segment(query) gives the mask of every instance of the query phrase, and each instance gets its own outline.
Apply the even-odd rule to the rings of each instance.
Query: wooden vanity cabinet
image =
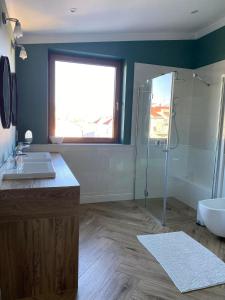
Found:
[[[60,154],[52,154],[52,159],[56,174],[56,179],[28,180],[13,180],[1,181],[0,190],[0,276],[1,300],[38,299],[36,300],[67,299],[75,299],[78,285],[78,259],[80,186],[62,158]]]

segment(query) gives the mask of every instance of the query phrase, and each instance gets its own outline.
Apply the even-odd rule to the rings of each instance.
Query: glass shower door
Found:
[[[166,210],[168,194],[168,168],[170,144],[171,126],[171,122],[173,99],[174,73],[169,73],[152,79],[151,101],[149,127],[149,141],[148,146],[149,150],[148,177],[149,186],[148,191],[148,198],[145,206],[150,209],[151,213],[161,221],[163,225],[165,225],[166,219]]]
[[[139,130],[137,134],[136,143],[137,148],[136,170],[135,199],[141,199],[141,194],[144,200],[142,204],[158,219],[164,224],[166,220],[166,206],[168,194],[168,163],[170,144],[171,121],[173,100],[174,73],[169,73],[152,79],[151,82],[151,89],[142,88],[142,96],[140,99],[137,122]]]

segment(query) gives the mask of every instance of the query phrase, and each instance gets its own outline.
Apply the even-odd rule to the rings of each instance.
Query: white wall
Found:
[[[213,179],[214,173],[216,149],[219,117],[219,113],[221,97],[222,75],[225,74],[225,61],[221,61],[195,70],[200,76],[210,83],[209,87],[198,80],[194,80],[192,104],[192,120],[190,130],[190,145],[188,163],[188,179],[197,184],[203,192],[202,198],[211,198],[212,194]],[[196,197],[196,205],[198,200]]]
[[[193,80],[193,87],[191,103],[189,138],[189,142],[187,146],[177,150],[183,153],[187,153],[187,168],[184,176],[175,176],[173,184],[173,195],[177,198],[182,200],[191,206],[196,208],[199,200],[204,199],[211,198],[212,194],[213,181],[214,173],[216,150],[217,137],[218,131],[219,113],[221,94],[222,76],[225,72],[225,60],[217,63],[193,70],[209,83],[211,83],[209,87],[197,79]]]
[[[118,145],[79,144],[76,145],[64,144],[62,145],[32,145],[32,150],[37,151],[47,151],[58,152],[62,154],[65,160],[80,183],[81,187],[81,203],[102,202],[112,201],[129,200],[133,199],[134,162],[134,146]]]
[[[11,71],[14,72],[15,70],[15,56],[13,48],[11,46],[11,29],[10,25],[5,25],[0,22],[0,55],[8,56],[10,63]],[[10,153],[11,153],[14,146],[15,138],[15,129],[16,128],[12,127],[9,129],[3,129],[1,123],[0,121],[0,166],[1,166],[3,162],[7,159]],[[5,5],[4,1],[2,0],[0,2],[0,12],[2,15],[2,11],[6,12]]]

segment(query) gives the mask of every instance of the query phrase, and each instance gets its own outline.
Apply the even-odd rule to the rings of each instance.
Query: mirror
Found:
[[[12,116],[11,114],[12,121],[12,125],[15,126],[17,125],[17,105],[18,101],[17,90],[17,80],[16,75],[17,74],[13,73],[11,75],[11,90],[12,112]]]
[[[9,62],[8,57],[4,56],[1,56],[0,63],[0,109],[1,121],[3,128],[10,128],[11,118],[11,77],[10,66]]]
[[[32,143],[33,139],[33,135],[31,130],[27,130],[25,133],[25,143],[30,145]]]

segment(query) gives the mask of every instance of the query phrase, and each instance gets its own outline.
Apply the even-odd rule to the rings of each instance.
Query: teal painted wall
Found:
[[[197,40],[196,40],[195,44],[194,59],[195,63],[194,64],[195,68],[201,67],[202,66],[211,64],[225,59],[225,27],[223,27],[219,29]]]
[[[225,59],[225,26],[195,41],[149,41],[115,42],[84,43],[58,44],[50,44],[26,45],[29,58],[25,61],[20,60],[17,54],[16,61],[16,65],[18,77],[19,101],[19,132],[20,138],[28,127],[34,132],[34,142],[39,143],[46,143],[48,134],[48,51],[55,51],[64,53],[103,56],[114,58],[123,59],[125,63],[124,83],[125,83],[123,94],[122,134],[121,142],[128,144],[130,142],[132,106],[134,67],[135,62],[169,66],[189,68],[192,69],[220,61]]]
[[[18,115],[19,121],[18,123],[19,135],[21,139],[26,129],[30,129],[34,132],[34,143],[47,143],[48,139],[48,55],[49,51],[55,51],[64,53],[103,56],[114,58],[123,59],[126,67],[124,76],[125,80],[124,95],[123,99],[122,132],[121,143],[130,144],[133,89],[134,67],[135,62],[152,64],[188,68],[193,68],[194,64],[194,59],[193,54],[195,41],[135,41],[133,42],[109,42],[89,43],[41,44],[25,45],[28,53],[28,58],[25,62],[18,58],[18,52],[16,64],[18,79],[19,108]]]

